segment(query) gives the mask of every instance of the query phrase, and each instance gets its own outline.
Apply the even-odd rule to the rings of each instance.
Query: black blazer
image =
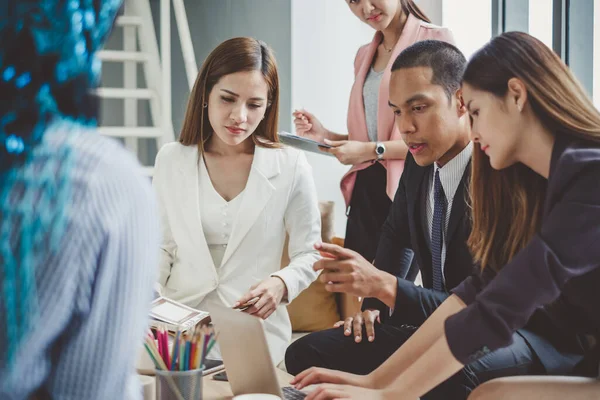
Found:
[[[395,310],[398,310],[388,319],[387,307],[377,299],[368,298],[363,301],[363,309],[380,309],[384,321],[400,325],[421,325],[428,316],[448,297],[448,292],[432,290],[432,271],[431,254],[422,220],[425,216],[425,201],[427,182],[432,173],[433,165],[426,167],[420,167],[409,153],[406,160],[402,177],[387,219],[383,226],[374,264],[379,268],[399,278]],[[466,243],[471,227],[466,201],[470,174],[470,162],[458,186],[452,206],[447,233],[446,254],[444,273],[446,288],[450,290],[474,272],[472,258]],[[417,287],[413,283],[420,268],[424,287]]]
[[[453,291],[467,304],[467,308],[447,319],[445,329],[449,346],[455,357],[464,363],[468,363],[495,349],[509,345],[514,331],[527,324],[527,329],[519,330],[532,346],[549,373],[558,374],[571,374],[579,359],[593,367],[597,373],[600,331],[600,145],[575,139],[568,134],[558,134],[554,145],[540,231],[497,275],[490,270],[469,278]]]

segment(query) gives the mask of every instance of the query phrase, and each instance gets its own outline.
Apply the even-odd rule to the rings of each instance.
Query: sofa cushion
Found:
[[[340,318],[335,294],[326,291],[324,283],[316,280],[291,303],[288,306],[288,312],[290,316],[293,332],[305,332],[316,331],[331,328]],[[334,235],[333,229],[334,207],[334,202],[320,202],[319,205],[321,213],[322,229],[322,241],[330,243]],[[282,267],[288,266],[289,262],[288,250],[286,241],[282,258]]]

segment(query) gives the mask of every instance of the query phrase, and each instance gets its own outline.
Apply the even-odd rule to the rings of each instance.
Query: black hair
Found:
[[[391,69],[392,73],[400,69],[419,67],[429,67],[432,71],[432,76],[431,83],[442,86],[449,99],[461,86],[463,74],[467,64],[466,59],[460,50],[453,45],[446,42],[435,40],[424,40],[416,43],[408,47],[400,53],[394,62]]]

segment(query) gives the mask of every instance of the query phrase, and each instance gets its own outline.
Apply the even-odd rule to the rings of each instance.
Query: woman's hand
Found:
[[[399,397],[388,397],[383,390],[371,389],[353,386],[330,384],[322,384],[324,385],[319,385],[307,395],[306,400],[318,400],[341,399],[376,400],[383,400],[392,398],[396,399]]]
[[[325,143],[332,146],[331,148],[321,148],[321,150],[334,155],[342,164],[349,165],[356,165],[364,162],[373,160],[376,158],[375,149],[375,144],[371,142],[365,142],[349,140],[333,141],[325,139]]]
[[[254,298],[258,298],[258,300],[251,306],[243,311],[263,319],[267,319],[276,309],[281,302],[283,298],[287,296],[287,288],[283,280],[277,277],[270,277],[257,284],[252,286],[249,291],[234,304],[234,309],[244,304]]]
[[[304,110],[297,110],[293,112],[295,129],[297,135],[323,143],[327,137],[328,131],[314,115]]]
[[[368,388],[372,387],[373,384],[369,375],[358,375],[324,368],[312,367],[298,374],[290,383],[297,389],[301,389],[309,385],[324,383],[329,383],[341,385],[349,385]]]

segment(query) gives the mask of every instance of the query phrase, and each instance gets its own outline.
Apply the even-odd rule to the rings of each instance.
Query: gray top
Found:
[[[363,88],[363,99],[365,111],[367,130],[370,141],[375,142],[377,141],[377,130],[378,108],[378,98],[380,85],[384,70],[377,72],[371,67],[367,74]]]
[[[17,349],[15,365],[11,368],[0,361],[0,398],[6,400],[30,398],[35,393],[41,398],[66,399],[141,399],[141,388],[134,382],[136,356],[141,349],[146,329],[153,285],[157,276],[159,232],[154,196],[149,180],[143,176],[138,163],[119,143],[82,128],[77,132],[67,132],[51,128],[44,136],[44,144],[33,150],[31,163],[14,172],[18,174],[37,171],[38,183],[24,189],[16,187],[11,197],[16,211],[22,204],[31,207],[26,200],[36,199],[39,188],[55,175],[44,167],[61,165],[62,160],[56,159],[57,150],[68,145],[74,157],[72,161],[70,198],[64,204],[69,220],[58,253],[51,254],[45,247],[37,250],[48,255],[40,258],[43,262],[36,266],[36,290],[39,308],[38,317],[31,331]],[[0,354],[6,354],[6,339],[4,326],[0,331]],[[19,226],[13,226],[14,231],[19,233]],[[0,298],[0,310],[5,307]]]

